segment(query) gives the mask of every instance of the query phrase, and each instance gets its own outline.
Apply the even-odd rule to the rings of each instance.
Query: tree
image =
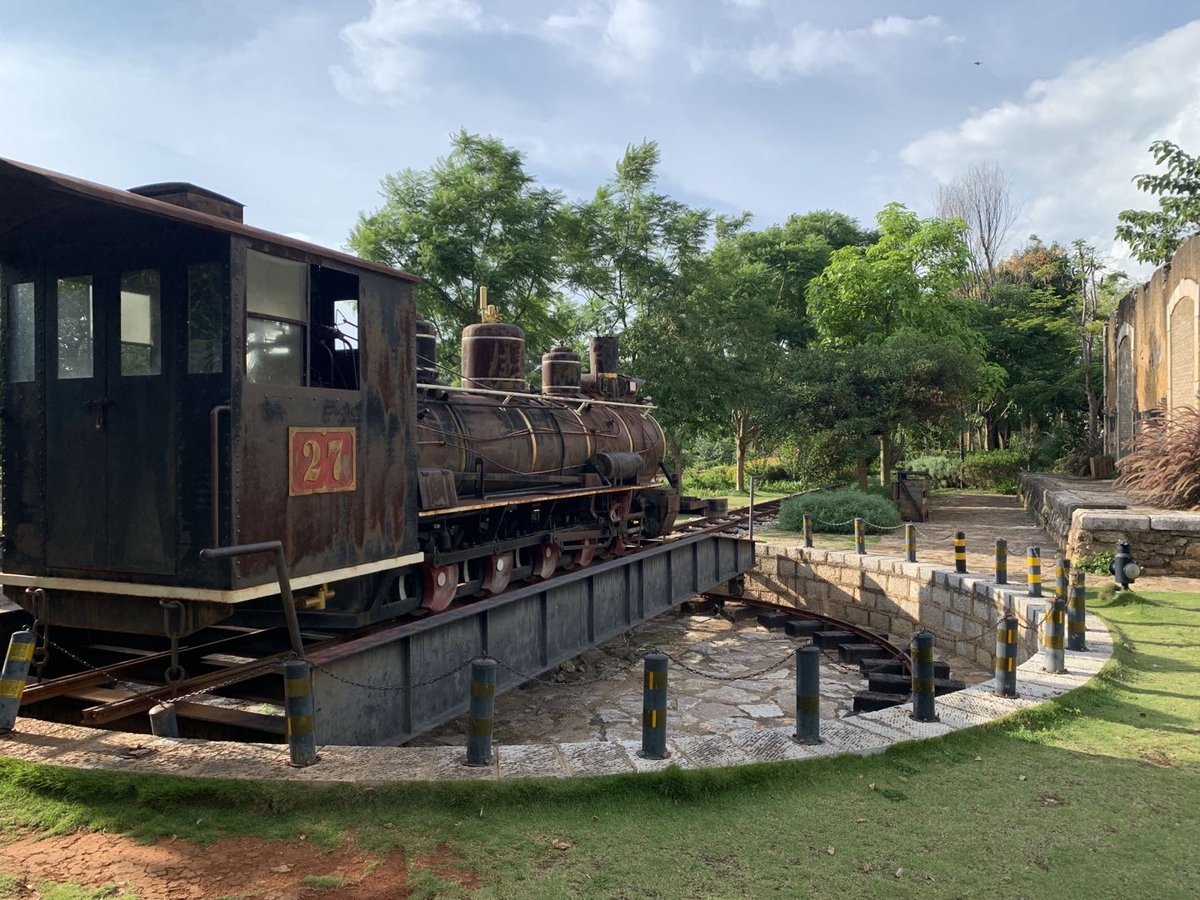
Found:
[[[961,221],[935,219],[921,220],[901,204],[892,203],[878,214],[879,240],[867,247],[847,246],[833,252],[829,265],[807,288],[809,310],[822,346],[849,350],[867,347],[866,355],[854,353],[856,359],[883,358],[886,348],[893,364],[902,364],[923,371],[938,368],[945,353],[972,359],[976,368],[983,366],[980,340],[969,324],[974,311],[961,290],[971,269]],[[881,481],[887,482],[895,455],[894,450],[898,427],[945,413],[938,404],[938,413],[918,413],[919,396],[887,380],[894,387],[882,392],[883,403],[871,408],[880,453]],[[907,343],[917,350],[936,352],[936,357],[900,356],[900,347]],[[935,388],[940,397],[945,388]]]
[[[1159,209],[1155,211],[1125,210],[1118,215],[1117,238],[1128,243],[1135,260],[1158,265],[1168,262],[1186,235],[1200,227],[1200,158],[1189,155],[1170,140],[1158,140],[1149,146],[1156,165],[1166,165],[1166,171],[1158,174],[1143,173],[1134,177],[1134,182],[1139,189],[1159,198]]]
[[[563,218],[564,262],[567,281],[584,299],[586,325],[599,332],[622,334],[650,303],[683,296],[688,266],[700,259],[711,228],[710,211],[691,207],[654,190],[660,156],[656,142],[647,141],[628,147],[611,180],[599,189],[591,200],[570,204]]]
[[[937,216],[944,219],[961,218],[966,224],[966,234],[975,275],[991,281],[1006,237],[1018,211],[1011,202],[1008,179],[996,163],[971,163],[965,171],[946,184],[938,185],[935,202]]]
[[[526,331],[532,354],[576,333],[573,311],[560,292],[563,275],[560,233],[563,198],[559,192],[538,187],[524,168],[522,154],[495,138],[459,132],[452,137],[452,151],[426,171],[405,170],[382,180],[384,205],[372,214],[361,214],[349,238],[350,247],[362,257],[402,268],[424,278],[417,292],[419,307],[440,329],[453,356],[459,330],[478,320],[478,288],[485,285],[507,320],[520,324]]]
[[[1080,239],[1072,242],[1073,251],[1073,273],[1078,280],[1077,315],[1083,384],[1088,406],[1087,429],[1088,454],[1093,455],[1100,453],[1100,398],[1098,388],[1102,378],[1101,364],[1095,349],[1097,341],[1103,342],[1104,322],[1124,292],[1125,274],[1120,272],[1106,272],[1106,267],[1097,259],[1097,250]]]

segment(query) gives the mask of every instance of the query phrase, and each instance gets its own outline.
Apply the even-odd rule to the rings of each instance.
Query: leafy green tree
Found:
[[[1119,223],[1116,229],[1116,237],[1128,244],[1135,259],[1158,265],[1168,262],[1184,238],[1200,227],[1200,158],[1187,154],[1176,144],[1166,139],[1151,143],[1150,148],[1156,166],[1166,165],[1166,171],[1157,174],[1143,173],[1133,179],[1138,188],[1158,198],[1159,210],[1124,210],[1118,216]]]
[[[709,210],[696,209],[655,190],[660,153],[655,141],[628,146],[611,180],[599,188],[590,200],[569,204],[562,219],[563,255],[566,280],[583,297],[585,326],[600,333],[623,333],[649,305],[676,302],[686,292],[688,268],[700,259],[712,226]]]
[[[350,247],[362,257],[410,271],[425,279],[418,289],[418,308],[438,326],[448,350],[455,353],[458,333],[466,325],[478,321],[478,292],[481,285],[489,287],[489,299],[500,307],[505,318],[526,329],[531,355],[578,331],[575,312],[562,293],[563,271],[560,234],[563,200],[561,193],[540,187],[525,170],[522,154],[497,139],[460,131],[452,137],[452,151],[426,171],[407,169],[382,180],[384,203],[376,212],[361,215],[349,238]]]
[[[920,219],[901,204],[891,203],[878,214],[879,240],[867,247],[847,246],[834,251],[825,272],[810,282],[807,291],[809,310],[822,346],[845,350],[867,347],[866,354],[852,353],[853,359],[868,360],[873,349],[889,348],[888,359],[920,372],[937,370],[953,359],[958,378],[972,366],[959,365],[962,360],[973,360],[974,376],[962,382],[979,385],[983,346],[972,324],[975,307],[963,291],[970,273],[970,257],[961,220]],[[879,443],[881,481],[889,478],[898,428],[945,414],[940,403],[926,409],[920,397],[888,378],[878,384],[881,393],[862,396],[882,398],[883,403],[865,403]],[[900,345],[906,343],[931,356],[900,355]],[[946,389],[931,385],[935,396],[946,395]]]

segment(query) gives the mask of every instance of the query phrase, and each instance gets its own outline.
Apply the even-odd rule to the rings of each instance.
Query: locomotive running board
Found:
[[[754,567],[754,543],[730,535],[707,532],[673,540],[490,598],[457,606],[426,619],[379,630],[350,641],[311,652],[318,742],[333,745],[389,745],[405,741],[468,711],[470,668],[465,662],[485,655],[499,660],[497,692],[511,688],[577,655]]]

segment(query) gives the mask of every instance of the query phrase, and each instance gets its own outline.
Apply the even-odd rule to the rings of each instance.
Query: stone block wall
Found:
[[[1117,541],[1129,541],[1134,558],[1147,575],[1200,576],[1200,513],[1131,508],[1118,502],[1096,502],[1081,490],[1074,489],[1074,480],[1058,476],[1032,473],[1021,476],[1020,494],[1026,509],[1052,537],[1063,554],[1074,561],[1102,552],[1113,552]]]
[[[974,661],[979,668],[990,669],[994,666],[995,625],[1007,606],[1013,607],[1022,625],[1019,644],[1020,661],[1038,652],[1037,631],[1046,608],[1046,598],[1031,598],[1023,589],[995,584],[978,575],[961,575],[940,567],[875,556],[773,544],[759,544],[757,568],[746,576],[746,596],[807,609],[887,633],[894,642],[905,643],[914,632],[925,628],[935,634],[935,651]]]

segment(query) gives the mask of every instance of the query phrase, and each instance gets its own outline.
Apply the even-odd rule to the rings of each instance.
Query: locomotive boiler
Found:
[[[412,275],[244,224],[240,204],[182,182],[121,191],[11,161],[0,161],[0,328],[5,350],[0,396],[3,527],[0,586],[43,625],[182,636],[215,623],[278,624],[281,610],[304,627],[347,628],[500,592],[516,579],[544,579],[667,533],[678,510],[678,495],[662,467],[665,440],[636,379],[618,373],[615,339],[593,338],[586,374],[577,353],[561,346],[544,354],[539,390],[526,384],[524,335],[495,316],[464,329],[461,383],[441,376],[433,328],[415,313]]]

